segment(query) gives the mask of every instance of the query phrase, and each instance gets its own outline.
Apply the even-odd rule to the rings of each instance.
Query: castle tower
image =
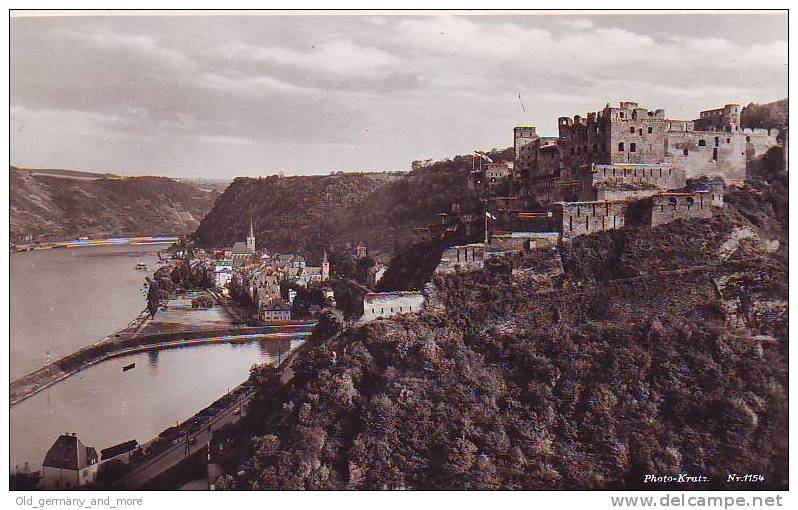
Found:
[[[329,279],[330,271],[330,267],[325,248],[324,252],[323,259],[321,266],[321,277],[322,281],[326,281]]]
[[[251,218],[250,226],[250,230],[249,234],[247,238],[247,247],[250,251],[254,252],[255,250],[255,243],[256,245],[252,220]]]

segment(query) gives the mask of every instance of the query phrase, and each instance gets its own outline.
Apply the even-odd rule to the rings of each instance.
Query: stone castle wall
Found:
[[[485,245],[479,243],[475,244],[448,247],[443,253],[440,262],[435,270],[435,274],[445,274],[457,271],[470,271],[482,269],[484,265],[485,255]]]
[[[593,165],[592,170],[592,179],[593,185],[633,185],[653,187],[661,189],[676,189],[686,186],[686,177],[684,171],[678,168],[674,168],[669,164],[615,164],[613,165]]]
[[[625,223],[625,214],[628,206],[627,202],[593,201],[589,202],[565,202],[551,205],[555,224],[560,231],[562,239],[566,241],[570,240],[577,236],[600,231],[622,228]]]
[[[361,320],[366,322],[380,318],[385,318],[408,313],[414,313],[419,311],[423,308],[424,298],[420,292],[402,291],[398,292],[374,293],[366,294],[363,302],[364,312]]]
[[[705,193],[697,192],[695,193],[667,193],[656,195],[652,198],[651,224],[652,228],[678,219],[701,218],[711,218],[714,205],[711,193]]]

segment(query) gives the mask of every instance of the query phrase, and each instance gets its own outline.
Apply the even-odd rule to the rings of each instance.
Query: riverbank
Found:
[[[190,437],[199,449],[207,444],[211,437],[209,429],[216,430],[222,426],[237,422],[246,412],[246,406],[256,390],[248,378],[238,386],[189,418],[164,431],[156,437],[139,447],[139,453],[126,474],[111,484],[111,489],[135,489],[172,490],[177,488],[169,474],[192,463],[196,458],[186,456],[185,443]],[[288,354],[276,367],[282,384],[288,384],[293,376],[293,365],[299,355],[320,344],[337,338],[339,332],[330,337],[322,338],[310,338]]]
[[[272,338],[277,339],[309,335],[316,322],[287,321],[261,326],[232,327],[201,332],[173,332],[148,335],[134,335],[121,339],[113,335],[63,358],[39,370],[14,381],[10,384],[10,405],[14,405],[75,374],[89,367],[110,359],[142,352],[215,343],[234,343],[250,341],[254,339]]]
[[[155,237],[108,238],[104,239],[82,239],[62,241],[51,241],[22,244],[13,244],[10,249],[11,252],[20,252],[66,248],[110,246],[131,245],[135,246],[142,245],[170,245],[177,241],[178,237],[165,236],[161,237],[157,236]]]

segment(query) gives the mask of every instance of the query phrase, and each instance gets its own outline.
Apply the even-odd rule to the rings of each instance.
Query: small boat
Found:
[[[135,368],[136,364],[134,363],[132,363],[123,367],[123,372],[125,372]]]
[[[140,261],[136,264],[135,269],[140,270],[146,270],[148,269],[148,265],[142,261]]]

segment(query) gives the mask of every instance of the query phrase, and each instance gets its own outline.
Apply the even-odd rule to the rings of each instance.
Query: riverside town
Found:
[[[139,17],[120,11],[63,14],[10,11],[10,389],[9,484],[27,507],[41,500],[27,491],[123,491],[146,507],[150,490],[527,491],[528,498],[583,497],[586,491],[770,491],[780,502],[788,493],[788,188],[787,12],[556,11],[292,13],[159,11]],[[641,504],[605,495],[605,507],[655,506],[660,494]],[[64,506],[89,508],[91,496],[65,499]],[[91,506],[114,508],[114,495]]]

